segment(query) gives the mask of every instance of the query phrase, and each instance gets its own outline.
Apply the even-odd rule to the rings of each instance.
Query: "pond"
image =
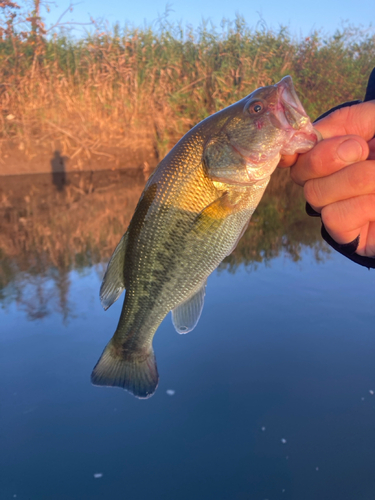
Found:
[[[191,499],[240,500],[371,500],[375,498],[375,274],[330,251],[320,238],[319,221],[306,217],[301,190],[289,182],[285,172],[277,172],[237,249],[208,280],[204,310],[195,331],[178,336],[168,315],[154,337],[160,380],[155,396],[143,401],[118,388],[95,387],[90,384],[90,372],[117,326],[122,304],[122,298],[105,313],[100,304],[98,292],[107,261],[126,228],[146,180],[141,171],[110,171],[67,175],[60,179],[46,175],[3,177],[0,186],[0,319],[1,467],[0,498],[23,500]]]

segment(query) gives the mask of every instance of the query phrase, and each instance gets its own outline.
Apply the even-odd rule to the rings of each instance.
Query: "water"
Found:
[[[0,324],[1,429],[0,498],[38,500],[176,499],[255,500],[373,500],[375,496],[375,394],[375,343],[374,274],[327,250],[320,240],[318,222],[304,216],[300,194],[282,178],[276,179],[237,251],[209,278],[204,310],[197,328],[188,335],[177,335],[168,315],[153,340],[161,382],[153,398],[142,401],[119,389],[93,387],[90,383],[90,372],[117,325],[122,299],[104,313],[99,303],[98,291],[105,264],[129,219],[145,180],[141,174],[110,173],[73,175],[59,192],[47,176],[40,176],[4,179],[0,189],[1,209]]]

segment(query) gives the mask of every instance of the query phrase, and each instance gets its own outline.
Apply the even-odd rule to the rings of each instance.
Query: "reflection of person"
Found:
[[[352,260],[367,267],[375,268],[375,99],[375,83],[375,68],[370,78],[365,100],[370,101],[349,106],[347,105],[327,114],[314,125],[321,133],[324,140],[320,142],[309,152],[301,155],[287,156],[282,159],[279,166],[291,166],[291,178],[304,188],[308,215],[321,216],[322,222],[322,236],[334,248]]]

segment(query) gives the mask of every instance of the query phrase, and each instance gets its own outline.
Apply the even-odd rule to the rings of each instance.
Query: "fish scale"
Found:
[[[97,385],[109,385],[123,387],[138,397],[146,398],[153,394],[158,384],[158,373],[152,345],[153,336],[164,317],[172,310],[172,322],[179,333],[186,333],[195,327],[202,311],[207,277],[236,246],[261,198],[280,157],[283,147],[300,152],[302,143],[306,151],[315,144],[318,138],[294,91],[290,77],[286,77],[279,84],[259,89],[240,101],[209,117],[188,132],[160,163],[147,182],[128,229],[111,258],[101,288],[101,299],[105,308],[109,307],[126,287],[124,303],[117,328],[92,373],[92,382]],[[298,131],[298,145],[293,149],[293,141]],[[305,142],[300,140],[303,133],[306,137]]]

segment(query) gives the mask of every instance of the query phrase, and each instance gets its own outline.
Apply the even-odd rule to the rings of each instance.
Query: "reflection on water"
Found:
[[[103,172],[67,175],[64,189],[58,191],[51,176],[26,176],[0,179],[0,296],[0,430],[0,499],[35,500],[143,500],[150,497],[156,500],[373,500],[375,496],[375,327],[374,293],[375,275],[333,252],[327,259],[319,234],[319,221],[306,217],[300,190],[287,182],[283,172],[277,173],[238,248],[208,280],[205,308],[197,328],[187,335],[177,335],[169,318],[161,324],[153,342],[161,378],[155,397],[143,402],[117,389],[92,387],[89,376],[103,346],[115,329],[121,309],[121,300],[104,313],[97,296],[105,265],[128,223],[145,181],[137,172]]]
[[[5,307],[14,301],[27,312],[29,318],[33,319],[45,316],[54,310],[59,310],[65,319],[69,316],[70,308],[68,301],[69,281],[69,272],[74,269],[81,273],[93,266],[98,266],[102,273],[102,262],[107,261],[129,222],[145,182],[143,174],[136,172],[107,171],[68,174],[61,179],[60,188],[56,191],[57,173],[50,175],[32,175],[3,177],[0,188],[0,301]]]
[[[68,298],[70,285],[69,274],[73,269],[82,274],[94,266],[102,277],[105,265],[128,225],[146,180],[142,172],[130,171],[113,171],[66,173],[61,168],[63,160],[57,150],[52,163],[52,183],[50,175],[32,175],[3,177],[0,186],[0,302],[4,308],[15,301],[31,320],[44,317],[54,311],[59,311],[65,320],[73,312]],[[295,262],[299,259],[303,248],[311,247],[317,260],[324,258],[326,248],[321,242],[318,221],[306,218],[301,190],[288,181],[286,172],[276,172],[245,234],[234,252],[221,264],[220,269],[227,268],[234,272],[239,264],[244,264],[251,269],[261,262],[269,262],[283,252]]]

